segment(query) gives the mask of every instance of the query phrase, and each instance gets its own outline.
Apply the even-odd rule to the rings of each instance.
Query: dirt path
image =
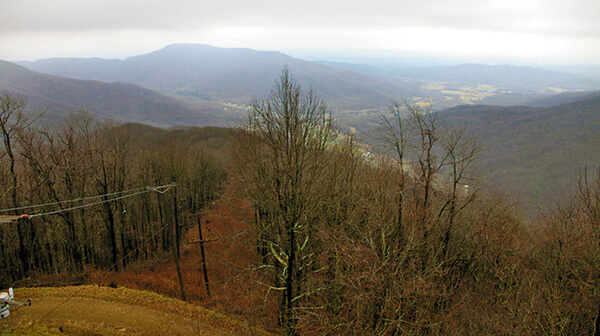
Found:
[[[29,293],[33,299],[32,306],[18,309],[8,321],[0,321],[0,333],[9,323],[13,325],[31,323],[51,327],[60,328],[68,335],[215,335],[242,335],[263,334],[223,315],[217,314],[198,306],[159,296],[152,293],[121,288],[117,289],[92,286],[83,286],[55,289],[24,289],[15,293],[23,299]]]

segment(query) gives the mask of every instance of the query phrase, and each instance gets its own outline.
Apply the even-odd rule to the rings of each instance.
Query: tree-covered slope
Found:
[[[0,90],[12,92],[24,96],[28,102],[28,108],[47,111],[46,117],[51,123],[59,120],[70,111],[85,109],[97,116],[104,118],[108,117],[122,121],[135,121],[160,126],[183,125],[200,125],[219,123],[221,111],[218,107],[206,108],[192,107],[181,101],[174,99],[137,85],[124,83],[104,83],[99,81],[85,80],[78,80],[38,73],[9,62],[0,61]]]
[[[582,100],[544,108],[527,107],[461,106],[441,112],[449,122],[465,126],[472,132],[478,135],[485,147],[483,158],[483,168],[485,173],[498,184],[523,193],[526,200],[532,200],[531,205],[540,204],[569,192],[573,186],[580,170],[586,166],[592,168],[600,166],[600,95],[593,95]]]

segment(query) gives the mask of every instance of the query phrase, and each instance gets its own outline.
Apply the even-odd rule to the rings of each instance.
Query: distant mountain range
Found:
[[[220,48],[199,44],[175,44],[148,54],[131,57],[123,60],[91,58],[87,59],[69,58],[45,59],[34,62],[24,62],[18,63],[37,72],[79,79],[131,83],[166,94],[205,104],[245,104],[254,97],[268,94],[284,66],[289,66],[294,76],[303,87],[311,87],[337,112],[361,110],[386,106],[390,101],[404,99],[426,102],[432,101],[436,110],[467,103],[482,103],[508,106],[525,103],[558,92],[580,90],[600,89],[600,82],[566,73],[528,67],[519,67],[507,65],[497,66],[470,64],[417,68],[378,68],[370,65],[322,61],[316,62],[305,61],[274,51],[259,51],[243,48]]]
[[[104,83],[99,81],[79,80],[37,73],[15,64],[0,60],[0,91],[7,91],[24,96],[28,102],[28,109],[47,110],[45,118],[49,123],[55,123],[61,120],[67,113],[81,109],[87,109],[93,114],[101,118],[108,117],[122,121],[135,121],[158,126],[168,126],[181,124],[188,125],[224,124],[220,108],[194,108],[181,101],[133,84],[121,83]]]
[[[332,107],[342,109],[368,108],[394,98],[411,97],[419,93],[419,89],[400,81],[366,75],[297,59],[279,52],[261,51],[239,48],[219,48],[207,45],[189,44],[176,44],[148,54],[128,58],[123,60],[83,59],[66,58],[62,59],[46,59],[30,63],[26,62],[20,63],[32,70],[44,73],[80,79],[97,80],[107,82],[123,82],[132,83],[164,93],[169,93],[213,102],[245,104],[254,97],[268,94],[284,66],[289,66],[296,80],[305,87],[311,86]]]
[[[525,66],[501,65],[463,64],[454,66],[436,66],[421,68],[407,68],[394,71],[394,75],[405,78],[452,83],[461,85],[485,84],[517,90],[539,91],[548,88],[558,88],[566,90],[590,90],[600,88],[600,82],[573,74],[536,68]]]
[[[576,99],[566,95],[551,97],[546,102],[539,100],[536,104],[543,107],[507,107],[476,105],[472,106],[459,106],[439,113],[449,122],[467,127],[469,131],[477,135],[485,147],[482,159],[482,170],[494,181],[515,191],[521,192],[531,208],[553,197],[563,197],[573,189],[579,170],[586,166],[594,172],[600,165],[600,92],[586,94]],[[569,100],[565,104],[561,99]]]
[[[491,85],[516,90],[538,91],[552,87],[568,90],[587,90],[600,89],[600,80],[588,77],[578,73],[570,73],[527,66],[501,65],[466,64],[439,66],[425,66],[421,67],[409,66],[389,66],[380,68],[372,65],[325,61],[316,61],[317,63],[370,75],[382,76],[427,82],[452,84],[454,86]]]
[[[31,70],[9,62],[0,61],[0,89],[22,94],[28,99],[30,108],[48,109],[47,120],[57,122],[69,111],[85,108],[98,116],[159,126],[190,125],[227,125],[229,120],[245,115],[246,103],[254,97],[268,94],[284,66],[288,66],[302,87],[312,87],[333,110],[340,123],[360,130],[372,127],[378,122],[377,110],[382,109],[393,100],[408,99],[424,105],[433,100],[435,110],[455,106],[440,112],[449,122],[464,126],[479,136],[485,147],[482,164],[485,172],[497,183],[521,191],[530,204],[568,190],[582,165],[600,166],[600,93],[583,90],[600,90],[600,84],[596,81],[571,74],[528,67],[494,66],[471,64],[439,67],[385,69],[367,65],[332,62],[308,62],[277,52],[268,52],[236,48],[218,48],[206,45],[176,44],[151,53],[121,60],[62,58],[19,63]]]

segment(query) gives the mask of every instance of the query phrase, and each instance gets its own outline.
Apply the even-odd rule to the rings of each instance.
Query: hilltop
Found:
[[[400,81],[368,75],[297,59],[277,51],[261,51],[245,48],[220,48],[202,44],[174,44],[144,55],[133,56],[123,60],[60,58],[21,63],[33,70],[50,74],[82,79],[100,80],[106,82],[128,82],[162,92],[214,102],[230,102],[244,104],[254,97],[269,93],[275,80],[284,66],[289,66],[300,84],[304,86],[312,86],[330,106],[341,109],[367,108],[396,97],[409,97],[418,94],[419,89]]]

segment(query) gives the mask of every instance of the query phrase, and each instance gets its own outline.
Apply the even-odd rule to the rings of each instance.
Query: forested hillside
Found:
[[[503,107],[478,105],[457,107],[440,113],[448,122],[468,128],[470,132],[477,135],[486,149],[482,156],[481,164],[482,174],[486,175],[499,186],[521,193],[531,210],[542,208],[571,193],[576,183],[576,178],[583,167],[594,169],[600,165],[599,149],[600,141],[600,93],[588,93],[577,100],[570,99],[565,103],[543,108],[529,107]],[[558,97],[541,104],[549,104],[562,98]]]
[[[100,121],[83,112],[71,115],[63,121],[62,125],[53,129],[33,126],[25,113],[22,98],[6,94],[1,97],[1,124],[4,138],[2,175],[0,181],[4,194],[2,201],[3,215],[26,215],[24,219],[0,226],[0,233],[3,243],[0,258],[4,271],[0,277],[3,286],[36,273],[78,273],[88,266],[119,270],[134,260],[151,258],[162,250],[177,251],[182,232],[181,221],[186,215],[196,213],[218,196],[225,176],[225,160],[220,153],[229,141],[229,132],[213,128],[171,132],[145,126],[121,125],[108,121]],[[148,132],[156,134],[152,141],[148,141]]]
[[[0,61],[0,92],[8,91],[26,97],[28,102],[27,107],[31,110],[45,111],[44,119],[46,123],[58,124],[69,112],[85,109],[98,118],[110,118],[123,122],[134,121],[159,126],[190,125],[222,125],[227,116],[220,106],[205,104],[201,106],[193,105],[160,94],[156,92],[133,84],[123,83],[115,83],[109,84],[97,81],[85,80],[77,80],[34,72],[23,67],[9,62]]]
[[[413,105],[395,105],[381,120],[379,139],[389,150],[387,157],[365,155],[350,138],[340,138],[321,102],[310,94],[305,95],[285,70],[273,93],[254,102],[248,124],[240,129],[234,147],[234,171],[255,212],[256,246],[260,261],[255,269],[268,289],[278,293],[279,323],[283,334],[412,334],[469,335],[492,334],[589,334],[597,330],[598,305],[594,294],[600,284],[598,280],[598,198],[600,191],[595,174],[581,175],[578,194],[565,207],[557,207],[543,219],[531,223],[522,219],[511,198],[488,188],[475,180],[477,158],[485,151],[464,128],[442,123],[440,116]]]
[[[270,94],[250,100],[248,119],[234,129],[204,128],[157,129],[142,124],[119,124],[97,120],[84,113],[68,116],[60,127],[49,129],[31,124],[20,96],[2,95],[0,120],[5,141],[1,181],[4,197],[0,199],[7,214],[0,231],[4,243],[0,252],[4,287],[16,280],[51,274],[82,278],[88,282],[128,284],[199,302],[283,335],[371,335],[594,334],[600,327],[597,293],[600,289],[599,177],[592,168],[571,175],[577,191],[535,220],[523,216],[514,197],[499,191],[481,180],[480,161],[499,149],[480,142],[461,121],[472,119],[492,139],[511,126],[517,133],[502,141],[507,145],[527,133],[528,144],[552,131],[570,142],[576,120],[587,122],[582,132],[594,130],[596,99],[544,109],[525,107],[498,114],[499,108],[456,110],[454,122],[416,104],[393,104],[379,115],[378,126],[372,133],[383,152],[375,154],[337,128],[328,108],[315,92],[301,87],[285,67]]]

